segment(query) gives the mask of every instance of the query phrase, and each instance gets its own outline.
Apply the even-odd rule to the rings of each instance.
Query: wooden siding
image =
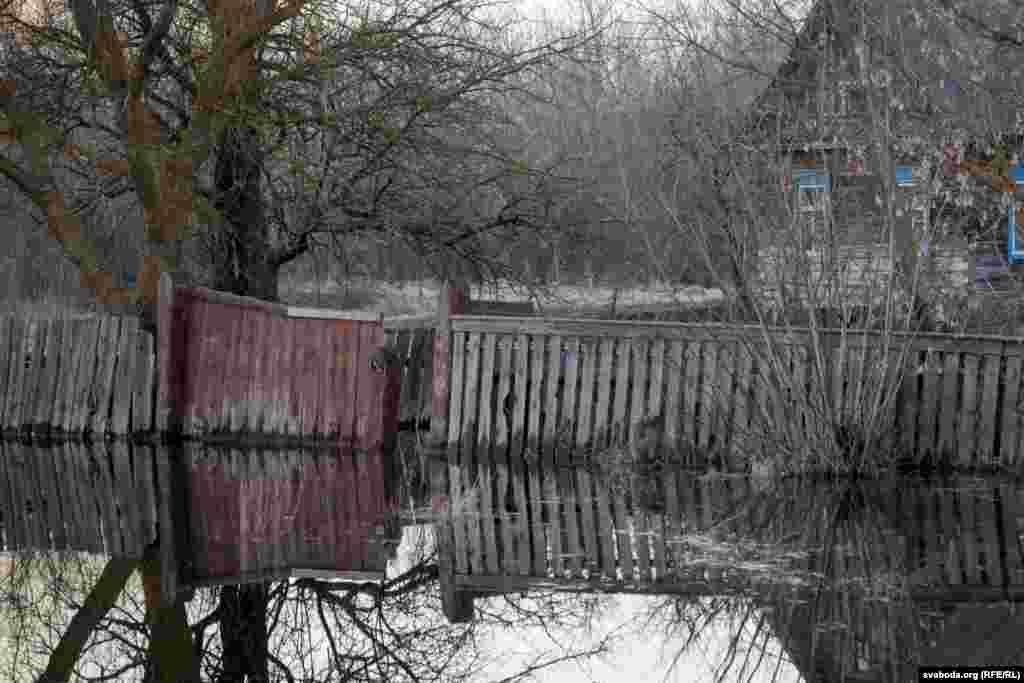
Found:
[[[866,398],[857,387],[879,385],[883,371],[900,378],[889,430],[902,436],[909,455],[946,457],[963,466],[1017,466],[1019,442],[1024,431],[1018,406],[1024,345],[1019,339],[928,334],[891,336],[889,348],[882,348],[880,334],[823,332],[825,386],[820,383],[807,330],[773,330],[774,352],[768,352],[758,327],[664,323],[641,324],[586,320],[520,319],[453,316],[451,323],[452,363],[448,452],[453,467],[491,446],[493,424],[510,433],[511,461],[541,461],[544,482],[549,468],[590,457],[641,429],[655,430],[665,453],[695,464],[716,452],[749,455],[772,446],[764,437],[771,423],[785,424],[794,444],[807,440],[822,427],[813,418],[825,397],[848,417],[857,418]],[[513,358],[491,360],[494,346]]]
[[[385,343],[384,325],[379,317],[339,318],[335,311],[300,310],[301,317],[291,317],[291,308],[205,289],[177,287],[162,305],[171,310],[160,317],[172,329],[159,335],[169,347],[161,364],[160,412],[167,414],[168,429],[178,429],[186,438],[213,439],[246,437],[280,439],[322,439],[369,449],[383,449],[396,430],[402,368],[380,353]]]
[[[135,432],[150,432],[153,428],[154,357],[152,335],[140,328],[138,319],[131,317],[98,316],[81,318],[43,319],[7,315],[0,317],[0,425],[5,433],[80,437],[85,434],[95,438],[107,435],[125,435]]]

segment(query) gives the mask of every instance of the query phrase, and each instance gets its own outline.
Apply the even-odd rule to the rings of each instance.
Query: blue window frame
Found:
[[[1019,226],[1017,220],[1017,209],[1015,201],[1008,209],[1008,261],[1015,264],[1024,263],[1024,236],[1019,229],[1024,226]]]
[[[819,191],[826,192],[830,191],[830,175],[826,173],[821,173],[813,170],[799,171],[797,178],[797,188],[802,191]]]
[[[897,166],[895,170],[896,183],[897,187],[910,187],[914,185],[914,178],[913,167],[909,166]]]

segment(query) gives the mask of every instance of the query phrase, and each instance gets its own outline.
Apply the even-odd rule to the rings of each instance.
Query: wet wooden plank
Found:
[[[1020,396],[1019,392],[1021,379],[1021,357],[1008,356],[1005,361],[1006,365],[1004,378],[1005,388],[1002,400],[1000,446],[999,461],[1004,465],[1014,465],[1020,457],[1018,451],[1020,418],[1017,407]]]
[[[1002,360],[1000,356],[994,355],[985,355],[984,360],[982,391],[982,399],[980,409],[978,464],[985,466],[992,465],[995,448],[996,426],[995,420],[999,394],[999,388]]]
[[[899,428],[902,435],[902,447],[906,453],[914,453],[916,446],[916,436],[918,428],[918,407],[920,400],[918,393],[918,386],[919,376],[917,371],[921,364],[921,353],[915,349],[909,349],[905,361],[905,370],[899,399],[902,404],[902,409]]]
[[[481,488],[481,523],[482,527],[484,560],[487,572],[494,574],[499,571],[498,542],[495,522],[500,502],[503,510],[505,490],[496,481],[495,457],[493,451],[494,425],[494,413],[497,406],[494,397],[495,390],[494,381],[497,347],[497,337],[492,334],[481,335],[481,359],[477,417],[478,422],[476,452]],[[508,553],[512,548],[504,548]],[[496,501],[495,492],[499,496]]]
[[[9,315],[0,315],[0,431],[6,426],[5,415],[6,394],[10,383],[9,374],[11,370],[12,350],[12,325],[13,317]]]
[[[113,381],[120,335],[121,318],[109,316],[103,319],[97,345],[97,364],[95,378],[90,390],[90,405],[91,419],[88,427],[95,436],[103,435],[108,431],[113,395]]]
[[[269,334],[269,316],[264,312],[249,308],[246,312],[247,332],[251,353],[247,363],[248,380],[238,429],[251,433],[259,433],[263,431],[270,387],[267,380],[271,352]],[[329,382],[333,381],[334,340],[328,335],[324,352],[326,356],[322,370],[325,381]]]
[[[30,543],[25,500],[23,494],[23,483],[25,479],[23,461],[20,454],[20,443],[5,443],[0,440],[0,446],[2,450],[7,488],[2,493],[6,497],[10,521],[8,526],[9,540],[12,544],[11,549],[23,549],[28,548]]]
[[[736,350],[736,362],[735,366],[736,382],[735,400],[732,423],[731,452],[735,459],[746,455],[749,421],[748,404],[750,396],[752,376],[752,359],[749,347],[741,343]],[[799,377],[795,375],[794,380],[800,382]]]
[[[367,448],[375,430],[369,422],[374,412],[372,404],[379,401],[378,386],[374,372],[370,365],[369,357],[376,349],[374,330],[367,323],[358,323],[359,349],[355,365],[357,387],[355,400],[356,420],[355,441],[356,447]],[[296,345],[297,356],[294,371],[298,377],[302,371],[302,343],[297,340]],[[293,410],[299,408],[300,404],[293,394],[292,402]],[[296,413],[295,420],[296,428],[301,427],[301,415]],[[292,386],[297,390],[301,384],[296,383]]]
[[[50,321],[48,330],[43,375],[39,391],[36,396],[34,421],[36,431],[48,432],[51,428],[55,409],[57,385],[60,371],[60,361],[63,332],[66,320],[58,318]]]
[[[132,455],[134,490],[138,507],[136,517],[138,522],[136,534],[139,545],[143,549],[151,543],[156,537],[156,501],[153,464],[153,447],[146,445],[134,445],[132,449]]]
[[[610,494],[613,506],[618,566],[622,576],[622,580],[628,581],[634,579],[633,549],[631,539],[631,520],[627,512],[624,495],[618,491],[612,490]]]
[[[650,543],[653,553],[653,562],[654,574],[653,579],[659,582],[665,582],[668,573],[667,564],[667,551],[665,529],[665,516],[661,513],[653,513],[649,516],[651,521],[650,528]]]
[[[224,346],[218,350],[219,380],[215,388],[214,401],[211,406],[211,430],[221,434],[232,433],[232,419],[236,401],[239,397],[239,388],[245,379],[238,377],[240,358],[250,349],[243,349],[241,343],[245,313],[245,309],[232,307],[224,311]]]
[[[719,344],[709,342],[703,344],[702,353],[702,362],[704,371],[701,378],[700,411],[699,419],[698,447],[706,448],[714,431],[714,427],[720,399],[718,393],[718,356]]]
[[[0,441],[0,535],[2,535],[3,543],[9,551],[14,550],[19,547],[15,540],[16,535],[15,528],[15,512],[11,492],[11,483],[7,467],[8,453],[14,446]]]
[[[980,535],[985,558],[984,566],[987,576],[986,585],[1004,586],[1004,578],[998,525],[999,521],[999,514],[998,503],[999,497],[997,485],[993,485],[979,491],[977,499],[976,520],[980,527]]]
[[[457,572],[463,574],[468,572],[467,556],[468,540],[465,520],[464,499],[468,492],[468,475],[464,473],[461,463],[461,438],[464,428],[463,409],[466,404],[465,400],[466,384],[466,367],[468,335],[464,333],[453,333],[451,343],[451,380],[449,390],[447,453],[455,541],[456,563]]]
[[[60,498],[65,538],[65,550],[78,550],[82,548],[82,539],[83,535],[81,517],[75,498],[74,470],[69,460],[68,445],[64,443],[53,447],[55,480],[57,494]]]
[[[698,398],[701,392],[701,376],[700,372],[701,360],[700,342],[688,342],[684,353],[685,374],[682,423],[683,431],[683,440],[689,446],[696,445],[698,438],[698,416],[697,412]]]
[[[203,428],[200,419],[203,414],[204,392],[207,384],[204,373],[203,360],[204,349],[209,345],[205,323],[208,307],[205,301],[193,299],[181,290],[176,290],[177,305],[177,315],[173,317],[175,326],[181,326],[181,330],[170,335],[171,343],[186,345],[183,354],[185,367],[180,369],[180,386],[175,389],[181,394],[178,398],[181,428],[184,434],[195,434]],[[175,371],[168,365],[164,371],[170,373]],[[141,355],[136,361],[137,368],[140,363]],[[138,399],[137,392],[133,397],[133,402]]]
[[[137,520],[140,505],[131,470],[131,455],[127,444],[123,441],[117,440],[108,445],[108,452],[113,464],[113,487],[116,504],[116,517],[123,544],[122,551],[126,557],[141,557],[142,545],[139,538]]]
[[[560,390],[560,410],[558,420],[557,448],[556,459],[560,466],[568,467],[573,459],[574,441],[574,432],[577,421],[577,398],[580,369],[580,340],[574,337],[563,340],[562,364],[564,384]]]
[[[960,373],[960,354],[955,352],[946,352],[944,360],[941,394],[941,404],[937,450],[938,454],[951,454],[955,453],[957,419],[959,414],[958,405],[958,396]]]
[[[178,549],[176,543],[177,535],[173,533],[163,533],[160,538],[161,592],[161,601],[164,606],[172,606],[177,598],[179,583],[178,567],[179,563]],[[158,486],[162,492],[172,491],[171,465],[167,457],[159,457],[156,463],[156,471]],[[171,503],[173,497],[167,494],[160,497],[159,520],[161,529],[175,529],[175,517]]]
[[[40,449],[33,445],[24,444],[21,449],[20,460],[22,464],[22,479],[20,486],[25,503],[26,515],[28,522],[28,542],[33,549],[44,552],[50,549],[49,537],[44,501],[41,492],[38,454]]]
[[[684,369],[684,345],[681,341],[675,340],[669,345],[665,371],[667,375],[667,386],[665,396],[665,422],[664,440],[662,446],[666,453],[677,454],[681,452],[680,436],[681,432],[681,427],[680,423],[682,399],[681,392]],[[678,458],[669,458],[669,462],[676,462]]]
[[[325,409],[328,387],[325,381],[327,377],[325,370],[329,355],[329,342],[328,334],[330,326],[327,321],[313,320],[309,328],[311,345],[308,371],[311,375],[309,385],[310,394],[307,398],[307,418],[304,433],[309,436],[322,436],[324,432]],[[384,379],[387,369],[376,372],[378,398],[374,400],[379,407],[376,411],[374,419],[382,420]],[[377,342],[383,346],[382,331]]]
[[[111,471],[110,453],[105,446],[94,445],[89,450],[89,454],[92,460],[95,490],[100,511],[103,535],[107,552],[115,556],[124,556],[124,545],[116,509],[117,498]]]
[[[610,442],[610,413],[612,405],[612,381],[614,369],[615,340],[611,338],[601,338],[597,347],[599,367],[596,372],[596,402],[592,427],[593,441],[592,449],[596,452],[600,452],[607,448]]]
[[[961,466],[968,466],[972,464],[977,447],[975,432],[977,421],[979,369],[979,358],[973,354],[964,354],[963,361],[963,387],[957,441],[958,461]]]
[[[665,391],[665,367],[666,343],[664,339],[658,338],[651,342],[650,349],[650,373],[647,412],[648,417],[665,417],[666,398]],[[664,423],[660,437],[659,441],[664,439]]]
[[[547,538],[550,549],[549,576],[552,570],[557,577],[562,575],[561,557],[563,553],[562,540],[561,506],[557,488],[558,464],[556,457],[556,442],[559,417],[558,413],[561,371],[562,367],[562,339],[559,335],[549,338],[547,352],[545,416],[544,421],[543,452],[544,490],[548,514]]]
[[[600,550],[600,576],[610,579],[615,579],[616,575],[616,558],[615,560],[617,537],[612,514],[612,507],[609,498],[609,487],[603,477],[597,477],[594,482],[595,486],[596,511]]]
[[[516,358],[516,369],[517,385],[525,380],[528,366],[529,370],[528,411],[525,418],[520,418],[518,402],[515,414],[516,424],[521,419],[525,419],[527,423],[526,446],[524,456],[528,473],[531,525],[530,535],[531,541],[532,573],[539,576],[546,575],[546,553],[543,541],[544,537],[544,492],[541,485],[544,480],[541,463],[541,414],[543,410],[543,382],[545,366],[545,350],[546,338],[537,336],[528,338],[522,334],[519,338],[519,351]],[[529,339],[529,359],[527,355],[527,339]]]
[[[22,417],[22,404],[24,400],[24,385],[26,358],[26,338],[28,334],[28,321],[16,316],[12,320],[10,331],[10,345],[9,368],[5,395],[4,422],[3,426],[4,430],[16,430],[20,429]]]
[[[29,337],[26,348],[28,355],[28,362],[25,371],[21,404],[21,427],[26,430],[32,430],[35,422],[36,401],[41,388],[44,372],[46,340],[50,321],[45,319],[30,320]]]
[[[86,540],[86,549],[94,553],[102,553],[106,551],[103,536],[103,528],[97,493],[98,484],[97,479],[98,473],[92,461],[90,453],[91,447],[85,444],[77,444],[73,451],[76,469],[77,494],[82,513],[87,521],[88,534]]]
[[[636,440],[640,435],[641,426],[646,420],[648,416],[647,411],[648,407],[647,396],[648,388],[647,384],[650,368],[650,342],[645,339],[633,339],[631,346],[631,351],[633,370],[631,378],[632,385],[631,390],[629,428],[629,440]]]
[[[336,405],[338,398],[334,384],[334,377],[333,368],[336,356],[336,334],[333,322],[321,321],[318,330],[318,362],[319,368],[317,373],[318,389],[318,396],[316,418],[316,435],[321,438],[328,438],[332,433],[332,425],[336,423]],[[396,370],[389,370],[398,374],[398,381],[401,382],[401,367]],[[396,422],[401,419],[400,414],[395,414],[394,418]]]
[[[615,357],[615,375],[613,405],[613,413],[611,425],[611,442],[614,447],[623,447],[629,441],[629,426],[627,413],[630,393],[631,369],[631,344],[629,340],[617,339]]]
[[[960,514],[960,537],[964,551],[964,571],[967,583],[971,585],[979,585],[981,580],[980,574],[979,551],[977,518],[976,511],[976,496],[974,490],[967,489],[959,492]]]
[[[513,337],[504,335],[498,338],[495,351],[496,383],[494,402],[495,423],[492,453],[496,474],[497,509],[500,520],[500,554],[502,570],[506,573],[528,573],[529,563],[529,549],[525,546],[519,529],[527,521],[525,486],[522,476],[516,476],[517,471],[522,472],[522,454],[513,450],[510,444],[514,426],[515,397],[512,392],[513,376]]]
[[[637,558],[637,570],[640,580],[646,582],[651,580],[650,522],[648,513],[644,510],[634,500],[632,518],[634,527],[635,543]]]
[[[127,316],[122,319],[121,332],[117,347],[117,358],[113,382],[113,400],[109,426],[110,432],[117,435],[123,435],[128,434],[131,414],[132,381],[136,364],[137,337],[139,333],[139,319],[133,316]]]
[[[1016,486],[1006,483],[1000,483],[999,489],[1005,556],[1004,575],[1010,585],[1019,585],[1024,582],[1024,550],[1018,540],[1024,530],[1021,523],[1022,519],[1020,515],[1020,502]]]
[[[344,404],[341,414],[341,435],[344,443],[354,443],[356,436],[356,408],[358,384],[357,361],[361,357],[360,342],[357,323],[345,323],[343,356],[341,362],[343,388],[341,392]]]
[[[135,375],[133,380],[132,415],[132,431],[137,432],[148,432],[154,428],[154,401],[155,367],[154,340],[151,334],[142,331],[136,338],[136,354]]]
[[[585,559],[583,566],[587,572],[587,578],[599,575],[601,570],[600,547],[597,518],[595,512],[595,498],[592,479],[590,471],[584,468],[580,468],[575,471],[577,488],[577,501],[580,506],[582,549]]]
[[[294,434],[295,430],[294,408],[292,404],[292,387],[297,366],[295,355],[295,327],[288,318],[275,318],[276,337],[279,348],[277,357],[274,389],[273,434],[282,435]],[[359,402],[357,373],[358,351],[358,340],[354,354],[351,360],[352,366],[351,417],[351,431],[348,436],[354,441],[356,430],[356,408]],[[353,327],[353,335],[358,337],[357,327]]]
[[[65,517],[64,504],[58,484],[57,458],[58,454],[54,448],[47,446],[39,449],[38,454],[41,494],[47,505],[47,526],[50,532],[53,549],[59,551],[66,550],[68,546],[67,532],[65,525]]]
[[[921,454],[934,453],[936,446],[936,440],[937,422],[939,410],[939,401],[942,395],[941,390],[941,359],[933,354],[927,360],[923,381],[923,392],[920,406],[918,450]]]
[[[476,464],[476,442],[479,419],[480,367],[483,340],[480,333],[469,334],[467,341],[467,353],[465,369],[463,426],[461,430],[460,469],[464,491],[471,492],[473,503],[467,511],[468,545],[471,555],[472,573],[479,573],[483,571],[482,559],[480,509],[482,494],[480,487],[479,473]],[[470,500],[470,496],[464,496],[464,500]]]
[[[597,371],[597,358],[598,348],[595,339],[585,338],[580,341],[580,351],[582,367],[579,379],[579,401],[578,418],[576,432],[576,459],[585,459],[589,461],[591,457],[591,452],[596,443],[594,424],[594,413]]]
[[[712,425],[712,438],[708,441],[714,443],[716,449],[728,449],[732,415],[734,389],[736,353],[734,342],[725,341],[719,346],[716,367],[716,381],[714,389],[714,413]],[[722,453],[728,453],[728,450],[722,450]]]
[[[663,537],[662,541],[665,546],[666,554],[666,576],[677,573],[681,567],[681,560],[678,556],[679,543],[677,543],[682,532],[682,520],[679,497],[679,473],[675,471],[668,471],[662,478],[665,495],[665,520],[663,528]]]

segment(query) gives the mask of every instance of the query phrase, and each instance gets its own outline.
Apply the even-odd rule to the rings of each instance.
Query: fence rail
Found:
[[[141,329],[137,318],[108,316],[46,319],[8,315],[0,318],[0,424],[7,435],[24,433],[79,436],[124,435],[136,432],[149,432],[153,428],[154,374],[153,336]]]

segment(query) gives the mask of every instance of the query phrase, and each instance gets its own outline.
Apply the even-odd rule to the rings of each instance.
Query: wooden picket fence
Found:
[[[0,536],[7,551],[72,551],[138,558],[155,538],[158,511],[154,472],[156,466],[152,446],[129,447],[123,440],[95,446],[69,441],[52,446],[0,442]]]
[[[454,316],[450,320],[451,365],[446,427],[449,459],[462,464],[490,451],[510,448],[517,457],[564,464],[615,445],[641,429],[655,429],[664,450],[689,460],[715,451],[739,454],[773,450],[771,426],[785,423],[794,442],[822,427],[827,400],[836,412],[858,420],[868,399],[866,390],[884,382],[899,387],[880,430],[899,436],[896,443],[905,453],[926,456],[942,455],[965,467],[1018,464],[1021,433],[1021,367],[1024,345],[1020,339],[929,334],[892,336],[886,348],[879,333],[823,332],[825,376],[819,376],[806,330],[773,330],[775,361],[765,362],[763,331],[753,326]]]
[[[0,425],[6,434],[91,435],[124,435],[136,432],[149,432],[153,426],[154,385],[155,373],[152,335],[140,329],[138,318],[109,316],[45,319],[8,315],[0,317]]]

